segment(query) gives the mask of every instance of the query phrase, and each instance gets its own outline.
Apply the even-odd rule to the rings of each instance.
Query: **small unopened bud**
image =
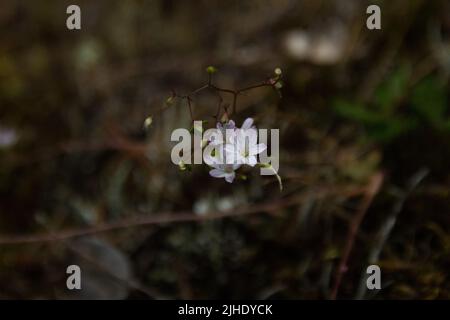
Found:
[[[185,171],[186,170],[186,166],[183,160],[180,160],[179,165],[178,163],[179,168],[181,171]]]
[[[280,68],[276,68],[274,71],[275,75],[279,76],[282,75],[282,70]]]
[[[147,129],[145,130],[149,129],[149,128],[151,125],[153,121],[152,117],[150,116],[146,118],[144,122],[144,129]]]
[[[229,120],[228,114],[225,112],[222,116],[220,120],[220,122],[225,123],[227,123]]]
[[[213,66],[208,66],[206,69],[207,73],[209,74],[213,74],[217,72],[218,71],[217,68],[216,68]]]
[[[166,99],[166,104],[171,105],[174,101],[174,96],[171,96]]]

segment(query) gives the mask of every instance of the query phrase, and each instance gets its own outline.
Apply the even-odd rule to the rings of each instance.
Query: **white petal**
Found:
[[[245,129],[250,129],[253,124],[253,119],[251,118],[247,118],[242,125],[242,127],[240,128]]]
[[[232,183],[235,177],[235,173],[233,172],[231,173],[229,173],[225,175],[225,179],[228,183]]]
[[[237,148],[233,145],[228,144],[226,145],[225,146],[225,162],[229,164],[235,163],[239,155],[238,152]]]
[[[250,156],[247,158],[247,162],[250,166],[254,167],[253,166],[257,164],[257,160],[255,156]]]
[[[240,169],[238,168],[242,165],[239,163],[234,164],[232,166],[233,170],[235,170]]]
[[[213,177],[220,178],[222,178],[226,176],[226,173],[222,170],[218,169],[214,169],[210,171],[209,170],[209,174]]]
[[[232,153],[236,152],[236,146],[233,144],[225,144],[225,147],[224,148],[226,152],[228,152]]]
[[[263,143],[261,143],[250,147],[249,154],[250,155],[255,155],[260,153],[267,149],[267,146]]]

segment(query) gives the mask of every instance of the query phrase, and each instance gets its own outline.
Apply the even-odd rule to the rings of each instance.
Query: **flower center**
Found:
[[[249,154],[248,150],[244,150],[242,151],[241,152],[241,156],[245,158],[249,156]]]
[[[240,153],[242,157],[247,158],[249,155],[249,146],[247,142],[247,140],[243,149]]]
[[[224,171],[227,173],[232,173],[234,171],[232,166],[226,166]]]

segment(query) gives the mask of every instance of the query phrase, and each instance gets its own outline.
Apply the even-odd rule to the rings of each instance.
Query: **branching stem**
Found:
[[[263,87],[267,87],[269,86],[276,89],[276,84],[280,82],[281,77],[270,78],[262,82],[242,88],[236,89],[223,88],[213,84],[212,79],[212,74],[208,74],[208,83],[194,90],[189,93],[184,95],[180,95],[173,91],[172,96],[174,98],[186,99],[189,108],[191,120],[194,121],[194,117],[192,107],[193,96],[207,89],[212,90],[218,94],[219,98],[219,103],[218,110],[216,114],[216,120],[218,120],[220,115],[220,111],[222,107],[222,102],[223,100],[219,93],[221,92],[230,94],[233,96],[232,109],[230,116],[236,114],[237,105],[237,101],[238,95],[244,92]],[[225,113],[226,111],[225,107],[224,109]]]

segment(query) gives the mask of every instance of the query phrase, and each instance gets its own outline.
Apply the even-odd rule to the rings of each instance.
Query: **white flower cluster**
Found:
[[[232,183],[236,176],[236,172],[241,166],[246,165],[253,167],[258,164],[257,155],[267,149],[266,143],[257,143],[258,137],[258,133],[256,128],[253,124],[253,118],[247,118],[240,128],[236,127],[234,120],[230,120],[224,123],[217,122],[217,130],[209,131],[209,134],[205,137],[207,146],[211,152],[208,151],[204,161],[213,169],[208,173],[213,177],[220,178],[224,178],[227,182]]]

